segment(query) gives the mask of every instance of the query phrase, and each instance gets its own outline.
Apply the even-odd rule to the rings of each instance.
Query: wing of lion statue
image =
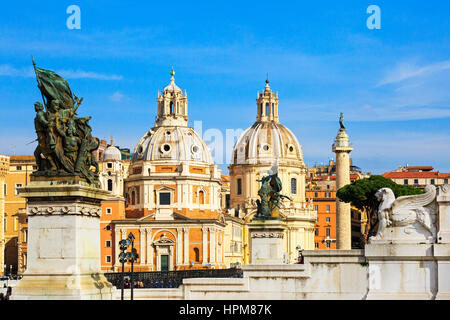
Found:
[[[422,227],[425,231],[429,233],[427,239],[434,241],[436,238],[436,216],[434,208],[430,205],[436,198],[436,187],[432,185],[426,185],[424,194],[416,195],[403,196],[396,199],[391,189],[387,188],[382,188],[376,193],[376,197],[381,201],[378,211],[379,223],[378,233],[370,240],[380,240],[386,238],[387,229],[396,228],[401,228],[402,232],[399,237],[404,238],[413,233],[418,233],[417,228]],[[398,231],[395,235],[399,235]],[[391,229],[392,233],[395,231]]]

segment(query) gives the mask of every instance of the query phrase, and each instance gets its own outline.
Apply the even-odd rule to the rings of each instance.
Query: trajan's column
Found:
[[[354,149],[349,143],[349,138],[346,132],[343,122],[343,115],[341,112],[339,121],[340,125],[340,129],[332,146],[332,152],[336,153],[336,190],[350,183],[350,152]],[[336,196],[336,235],[337,249],[346,250],[351,250],[351,208],[349,203],[342,202]]]

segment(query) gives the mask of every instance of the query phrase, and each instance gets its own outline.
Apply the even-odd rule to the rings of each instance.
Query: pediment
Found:
[[[162,245],[174,245],[175,243],[174,241],[169,238],[168,238],[163,234],[159,239],[153,242],[153,243],[155,246]]]

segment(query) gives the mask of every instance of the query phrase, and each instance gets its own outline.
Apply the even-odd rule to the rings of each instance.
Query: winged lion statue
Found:
[[[417,223],[430,233],[428,240],[435,241],[437,232],[436,223],[436,214],[433,206],[429,206],[436,198],[436,187],[432,185],[426,185],[424,194],[404,196],[396,198],[393,192],[390,188],[381,188],[375,195],[380,202],[378,210],[379,226],[376,235],[370,238],[370,240],[380,240],[386,238],[387,229],[398,227],[403,227],[404,233],[409,234],[416,230],[415,224]]]

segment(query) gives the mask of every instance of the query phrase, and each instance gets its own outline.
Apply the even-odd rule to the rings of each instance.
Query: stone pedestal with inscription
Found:
[[[107,198],[109,193],[95,186],[90,185],[77,177],[60,177],[50,180],[32,176],[31,184],[19,190],[21,196],[27,198],[28,234],[28,256],[26,270],[21,281],[13,290],[12,299],[17,300],[29,299],[50,300],[113,299],[114,288],[102,274],[100,266],[100,227],[101,201]]]
[[[286,227],[285,223],[280,220],[253,220],[249,225],[249,231],[251,239],[251,259],[250,263],[253,264],[272,265],[284,263],[284,253],[283,246]]]

